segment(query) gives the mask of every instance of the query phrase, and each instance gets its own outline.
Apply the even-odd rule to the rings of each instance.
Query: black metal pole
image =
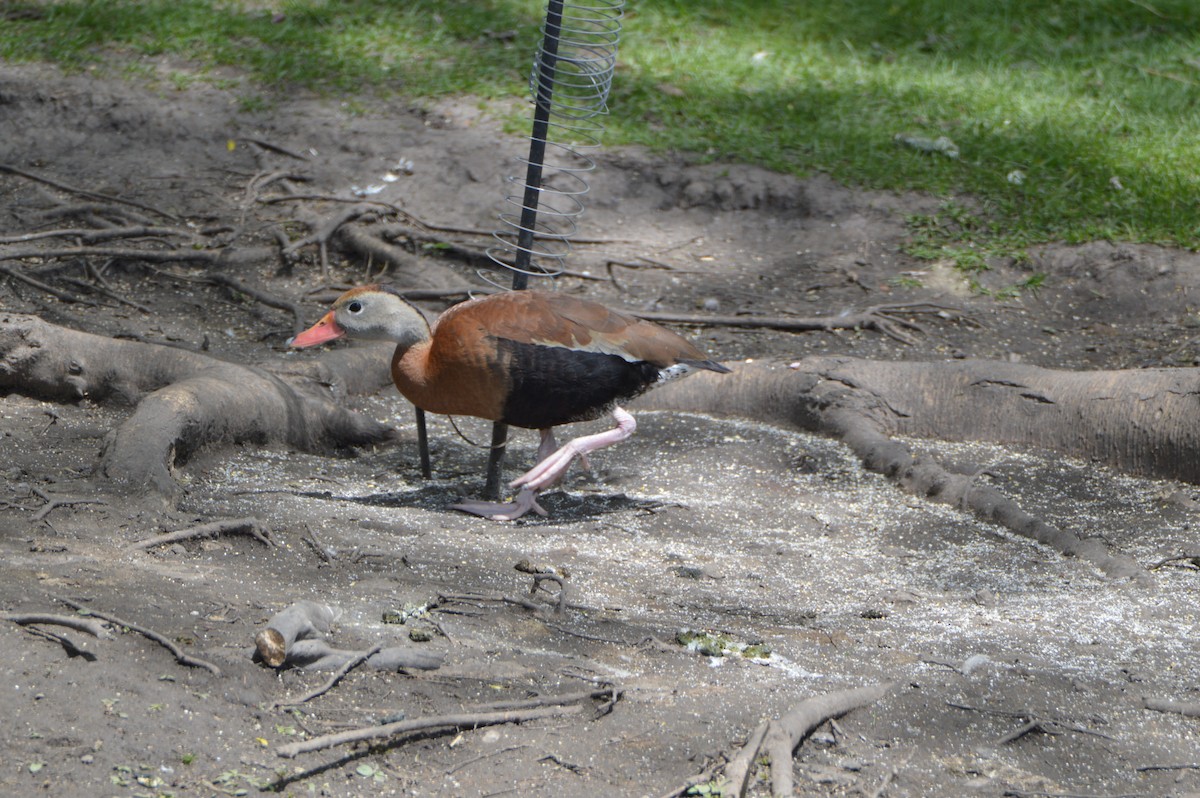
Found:
[[[543,42],[535,92],[535,106],[518,239],[512,288],[517,291],[526,288],[531,264],[531,250],[533,245],[543,172],[554,81],[556,73],[558,48],[561,34],[564,2],[560,0],[548,0]],[[495,500],[499,498],[508,426],[497,421],[494,425],[484,493],[487,498]]]

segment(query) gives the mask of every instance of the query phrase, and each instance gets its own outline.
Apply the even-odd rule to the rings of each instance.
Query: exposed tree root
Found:
[[[1143,697],[1143,706],[1147,709],[1160,712],[1181,714],[1190,717],[1200,717],[1200,701],[1181,701],[1172,699],[1151,697]]]
[[[740,751],[725,768],[725,784],[722,795],[742,797],[747,793],[754,762],[758,760],[760,752],[769,755],[772,793],[775,798],[786,798],[793,795],[793,752],[806,736],[824,722],[841,716],[853,710],[870,705],[885,696],[894,686],[894,682],[876,685],[835,692],[807,699],[790,710],[777,720],[764,721],[756,728]]]
[[[10,621],[19,625],[25,626],[33,624],[61,626],[85,633],[97,638],[109,637],[104,625],[98,621],[90,618],[78,616],[66,616],[54,614],[42,613],[0,612],[0,620]]]
[[[264,534],[263,525],[256,518],[241,518],[214,522],[156,536],[130,544],[130,549],[141,550],[172,543],[199,538],[214,538],[225,533],[244,534],[249,535],[270,548],[275,544]]]
[[[561,706],[548,706],[528,709],[483,713],[467,713],[419,718],[330,734],[276,748],[277,755],[284,758],[293,758],[299,755],[349,743],[383,740],[419,731],[469,729],[476,729],[484,726],[523,722],[580,713],[583,709],[579,703]]]
[[[40,521],[46,519],[53,510],[62,507],[83,504],[108,504],[105,500],[100,499],[69,497],[60,497],[52,496],[39,488],[33,487],[30,491],[47,503],[31,516],[31,521]]]
[[[1146,572],[1129,558],[1109,553],[1099,539],[1083,539],[1069,531],[1055,528],[1029,514],[995,488],[917,456],[892,436],[902,435],[956,441],[988,441],[1038,447],[1102,462],[1132,473],[1200,482],[1200,402],[1200,374],[1190,369],[1066,372],[992,361],[961,361],[930,363],[865,361],[851,358],[811,358],[788,366],[743,366],[714,380],[704,373],[666,385],[639,400],[635,407],[684,410],[750,418],[830,435],[846,442],[870,469],[877,470],[918,495],[969,510],[981,518],[1092,563],[1112,577],[1146,579]]]
[[[123,627],[138,633],[168,649],[174,656],[177,662],[185,666],[202,668],[207,670],[215,676],[221,676],[221,672],[218,666],[205,660],[191,656],[185,653],[173,642],[163,635],[155,631],[106,613],[93,609],[88,606],[64,597],[57,597],[57,600],[82,612],[109,622],[119,627]]]
[[[903,343],[912,344],[914,340],[910,332],[925,332],[925,328],[908,318],[915,315],[934,315],[946,318],[961,318],[961,313],[954,308],[930,303],[876,305],[860,311],[820,317],[783,317],[722,315],[640,311],[630,311],[634,315],[650,321],[702,325],[801,331],[830,331],[842,329],[872,329]]]
[[[382,650],[382,644],[377,644],[371,648],[356,655],[348,660],[322,685],[295,699],[278,701],[273,704],[273,708],[279,708],[285,706],[296,706],[307,702],[327,693],[343,679],[349,672]]]
[[[393,672],[407,669],[430,670],[439,668],[443,660],[439,654],[421,651],[409,646],[376,647],[368,652],[334,649],[324,639],[340,612],[332,607],[308,600],[301,600],[272,617],[265,628],[255,636],[256,656],[271,667],[298,667],[313,670],[348,669],[347,664],[363,660],[371,668]]]
[[[63,401],[115,399],[136,405],[135,411],[107,440],[100,468],[112,479],[133,487],[149,486],[165,497],[174,497],[178,489],[171,472],[176,462],[202,446],[220,442],[279,441],[306,452],[380,441],[391,435],[388,427],[339,406],[343,394],[373,391],[390,382],[382,355],[369,349],[350,349],[293,365],[292,373],[281,375],[260,368],[224,362],[210,356],[165,346],[107,338],[51,325],[33,316],[0,313],[0,392],[19,391],[24,394]]]
[[[162,210],[151,206],[119,197],[74,186],[52,178],[27,171],[6,163],[0,163],[0,172],[5,172],[47,185],[51,186],[65,192],[102,201],[122,204],[177,221],[177,217]]]

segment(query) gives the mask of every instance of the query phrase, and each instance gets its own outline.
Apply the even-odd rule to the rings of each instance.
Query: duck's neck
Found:
[[[414,306],[401,300],[399,310],[390,315],[385,326],[381,327],[373,338],[394,342],[397,346],[397,352],[402,353],[416,345],[431,340],[431,328],[424,316]]]

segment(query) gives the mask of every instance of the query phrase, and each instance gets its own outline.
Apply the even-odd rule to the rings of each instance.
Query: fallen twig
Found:
[[[305,155],[295,151],[281,145],[276,144],[263,139],[247,137],[243,137],[241,140],[270,151],[290,157],[297,160],[306,161],[311,160]]]
[[[718,759],[699,773],[689,778],[682,784],[666,793],[662,794],[659,798],[676,798],[687,795],[696,794],[692,789],[712,782],[724,763],[724,759]],[[736,795],[736,793],[727,793],[728,787],[723,781],[721,793],[703,793],[707,794]]]
[[[31,517],[31,521],[39,521],[45,519],[56,508],[80,504],[107,504],[106,500],[98,499],[53,497],[35,486],[31,491],[47,502]]]
[[[53,296],[61,301],[78,304],[86,304],[98,307],[98,302],[60,290],[29,276],[21,271],[0,264],[0,273]],[[0,252],[0,261],[5,258]]]
[[[443,728],[453,729],[474,728],[491,725],[524,722],[579,713],[582,709],[581,705],[575,705],[543,707],[530,709],[489,713],[468,713],[436,716],[400,721],[395,723],[345,731],[282,746],[276,749],[277,755],[284,758],[293,758],[301,754],[325,749],[344,744],[389,738],[408,733]]]
[[[235,291],[246,295],[267,306],[286,311],[292,314],[294,330],[297,334],[305,327],[304,320],[304,311],[298,304],[253,287],[248,285],[242,281],[229,275],[218,273],[204,275],[205,281],[213,284],[227,287]]]
[[[1147,570],[1153,571],[1174,563],[1185,563],[1194,568],[1200,567],[1200,552],[1191,552],[1164,558],[1151,565],[1147,566]]]
[[[472,711],[484,711],[528,709],[549,706],[560,706],[590,699],[602,698],[619,699],[624,693],[624,689],[613,685],[608,685],[603,688],[555,695],[546,695],[531,699],[493,702],[472,707]]]
[[[194,236],[192,232],[185,229],[147,225],[100,228],[66,228],[46,230],[0,237],[0,244],[10,244],[50,238],[75,238],[84,243],[89,243],[116,238],[129,238],[153,236]]]
[[[90,608],[83,604],[64,597],[56,597],[57,600],[84,613],[107,621],[117,626],[123,627],[140,634],[168,649],[175,657],[177,662],[186,666],[203,668],[209,671],[215,676],[221,676],[220,668],[212,663],[186,654],[179,647],[166,637],[150,629],[124,620],[113,615]]]
[[[936,315],[948,318],[962,318],[961,312],[954,308],[930,303],[876,305],[857,312],[849,312],[834,316],[808,317],[748,316],[678,313],[650,311],[628,311],[633,315],[650,321],[712,326],[724,326],[748,328],[767,328],[788,331],[830,331],[838,329],[873,329],[905,344],[914,344],[915,340],[905,329],[925,333],[924,327],[903,317],[906,315]]]
[[[148,314],[153,312],[146,306],[135,302],[124,297],[98,279],[92,282],[64,276],[59,276],[60,280],[74,286],[98,293],[120,303]]]
[[[329,678],[323,685],[296,699],[275,702],[273,706],[275,708],[302,704],[322,695],[330,690],[353,669],[367,660],[382,649],[382,644],[377,644],[370,649],[360,653],[348,661]]]
[[[947,705],[954,708],[989,715],[1025,721],[1025,723],[1013,731],[1001,737],[996,744],[1001,745],[1006,744],[1034,731],[1053,735],[1065,731],[1095,736],[1110,740],[1115,739],[1106,734],[1082,727],[1064,718],[1044,718],[1033,712],[1024,710],[1013,711],[979,707],[947,701]]]
[[[1019,790],[1014,788],[1008,788],[1001,794],[1007,798],[1150,798],[1151,793],[1093,794],[1067,793],[1057,793]]]
[[[532,596],[536,594],[543,581],[550,581],[556,583],[560,588],[555,610],[555,615],[564,615],[569,604],[569,593],[567,581],[568,575],[550,566],[535,566],[527,560],[521,560],[513,567],[520,572],[529,574],[534,578],[528,595]]]
[[[130,544],[129,549],[136,550],[143,550],[162,545],[199,538],[214,538],[222,534],[247,534],[269,547],[274,547],[273,543],[264,533],[264,528],[258,520],[251,517],[219,521],[159,535]]]
[[[0,260],[17,260],[29,258],[109,257],[152,262],[183,262],[196,261],[208,264],[226,263],[230,258],[228,249],[197,249],[191,248],[169,249],[142,249],[126,247],[85,247],[72,246],[47,248],[29,247],[0,248]]]
[[[446,775],[449,776],[462,769],[480,761],[514,751],[529,747],[529,744],[519,744],[499,749],[470,759],[458,764],[446,771]]]
[[[311,244],[327,243],[342,226],[372,211],[368,203],[358,203],[326,218],[308,235],[292,242],[284,249],[282,254],[286,257]]]
[[[0,163],[0,172],[6,172],[53,187],[72,194],[126,205],[177,221],[179,217],[157,208],[134,201],[103,193],[80,188],[34,173],[29,172],[11,165]]]

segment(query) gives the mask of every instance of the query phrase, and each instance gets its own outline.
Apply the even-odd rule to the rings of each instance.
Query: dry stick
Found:
[[[1039,719],[1035,719],[1026,723],[1014,730],[1004,735],[995,742],[997,746],[1004,745],[1015,741],[1035,731],[1046,734],[1055,735],[1060,734],[1052,728],[1050,724]]]
[[[226,533],[241,533],[250,535],[268,547],[274,547],[272,541],[263,534],[261,522],[252,517],[214,522],[160,535],[130,544],[128,548],[132,550],[143,550],[156,546],[197,538],[213,538]]]
[[[446,775],[448,776],[464,768],[483,760],[504,754],[512,751],[530,747],[528,744],[520,744],[500,749],[489,753],[478,756],[461,763],[446,771]]]
[[[556,695],[547,695],[532,699],[493,702],[472,707],[473,711],[490,710],[509,710],[526,709],[549,706],[559,706],[590,699],[609,697],[615,700],[624,695],[624,689],[612,685],[608,685],[601,689],[597,689]]]
[[[92,282],[70,277],[62,276],[58,278],[63,282],[73,286],[98,293],[111,299],[120,304],[123,304],[148,314],[153,312],[148,307],[132,301],[124,297],[110,289],[96,282]]]
[[[555,608],[555,615],[564,615],[569,604],[569,590],[566,577],[549,568],[544,568],[532,565],[527,560],[522,560],[514,566],[515,570],[532,575],[533,581],[529,592],[529,596],[535,596],[543,581],[550,581],[556,583],[559,587],[559,593]]]
[[[92,258],[84,258],[83,261],[86,273],[96,285],[119,302],[129,305],[146,313],[152,313],[149,307],[131,301],[120,295],[107,280],[102,273],[112,262],[111,258],[99,270],[95,265]]]
[[[1008,788],[1001,794],[1007,798],[1152,798],[1151,793],[1133,793],[1111,794],[1102,795],[1098,794],[1060,793],[1029,791],[1021,790],[1014,788]]]
[[[924,332],[924,328],[914,322],[898,317],[897,314],[959,314],[955,308],[928,303],[917,303],[909,305],[877,305],[858,312],[834,316],[814,317],[743,316],[641,311],[628,311],[631,315],[651,321],[701,325],[752,328],[767,328],[788,331],[831,331],[837,329],[873,329],[903,343],[912,344],[915,339],[900,328]]]
[[[241,140],[255,145],[267,150],[299,160],[304,161],[310,160],[307,156],[285,147],[262,139],[246,137],[243,137]]]
[[[896,683],[890,682],[831,693],[805,700],[777,720],[770,723],[764,742],[771,759],[772,790],[774,798],[790,798],[793,793],[793,763],[792,752],[809,733],[827,720],[841,716],[855,709],[870,705],[888,693]]]
[[[318,737],[276,748],[277,755],[284,758],[293,758],[301,754],[321,750],[343,744],[388,738],[408,733],[446,727],[458,729],[510,723],[517,723],[578,713],[583,709],[578,705],[568,705],[489,713],[467,713],[437,716],[401,721],[395,723],[352,730]]]
[[[228,254],[223,250],[201,250],[195,249],[157,250],[120,247],[61,247],[47,248],[26,247],[0,249],[0,260],[16,260],[28,258],[103,257],[121,258],[154,262],[180,262],[197,261],[210,264],[220,263]]]
[[[1147,566],[1147,570],[1156,570],[1173,563],[1178,562],[1182,562],[1191,563],[1193,566],[1200,565],[1200,552],[1191,552],[1165,558],[1153,564]]]
[[[0,273],[27,284],[41,291],[48,293],[61,301],[96,306],[100,304],[92,300],[62,291],[27,275],[19,271],[0,264]],[[0,252],[0,261],[5,258]]]
[[[293,254],[307,245],[327,243],[341,227],[363,215],[370,212],[366,203],[361,203],[330,216],[326,219],[309,235],[291,242],[282,252],[285,257]]]
[[[205,275],[205,280],[210,283],[227,287],[233,290],[246,295],[267,306],[290,312],[294,320],[294,330],[297,334],[304,329],[304,310],[294,302],[289,301],[247,285],[237,278],[224,274],[217,273]]]
[[[52,497],[40,489],[32,488],[33,492],[48,503],[41,508],[31,517],[30,521],[39,521],[44,519],[55,509],[59,507],[76,505],[77,504],[107,504],[106,500],[98,499],[74,498],[62,498]]]
[[[1163,698],[1143,697],[1142,701],[1144,708],[1155,711],[1180,714],[1190,717],[1200,717],[1200,701],[1187,702]]]
[[[347,662],[326,681],[323,685],[296,699],[284,701],[278,701],[273,704],[273,708],[303,704],[326,693],[330,690],[353,669],[368,660],[382,649],[382,644],[377,644],[370,649],[362,652]]]
[[[124,238],[154,236],[183,236],[188,237],[195,235],[190,231],[176,228],[147,225],[103,228],[72,228],[54,229],[0,237],[0,244],[20,243],[48,238],[65,237],[77,238],[86,243],[115,238]]]
[[[179,217],[156,208],[133,201],[111,195],[80,188],[63,183],[50,178],[23,170],[9,164],[0,163],[0,172],[6,172],[48,185],[66,192],[94,199],[122,204],[159,215],[179,222]]]
[[[39,613],[1,612],[0,620],[6,620],[23,626],[31,624],[42,624],[62,626],[100,638],[108,636],[104,627],[99,621],[79,616],[68,616],[53,614]]]
[[[168,649],[175,657],[178,663],[191,667],[200,667],[208,670],[216,676],[220,676],[221,672],[218,666],[204,660],[187,655],[180,648],[167,638],[152,630],[124,620],[110,614],[93,609],[65,597],[54,597],[59,601],[87,614],[100,618],[118,626],[123,627],[140,634]]]

